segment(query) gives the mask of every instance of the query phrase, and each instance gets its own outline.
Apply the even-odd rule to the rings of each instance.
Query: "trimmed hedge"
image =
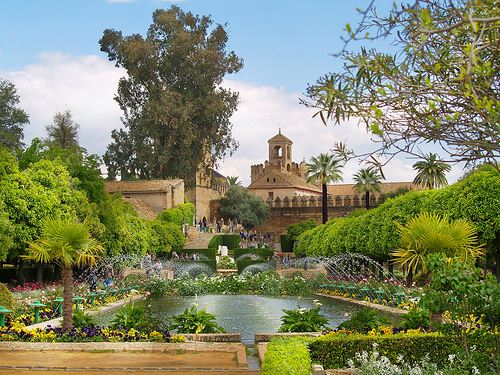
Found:
[[[180,254],[191,254],[195,253],[204,255],[211,260],[215,260],[216,258],[216,249],[206,248],[208,249],[183,249],[178,252]]]
[[[293,246],[294,242],[290,237],[288,234],[284,234],[280,236],[281,251],[284,252],[292,252],[293,250]]]
[[[210,241],[208,247],[211,248],[218,249],[218,245],[225,246],[230,250],[236,249],[239,248],[240,240],[240,236],[238,235],[234,235],[223,234],[219,235],[215,235]]]
[[[400,334],[376,336],[360,335],[338,336],[323,336],[311,342],[309,346],[312,362],[321,364],[326,368],[344,368],[348,366],[348,360],[354,358],[356,353],[366,352],[372,353],[374,344],[378,345],[376,349],[379,353],[393,362],[397,361],[398,357],[403,357],[405,362],[414,363],[420,362],[427,356],[430,362],[437,364],[438,366],[449,363],[448,358],[450,354],[458,354],[461,350],[462,338],[458,336],[446,336],[436,333],[404,333]],[[470,342],[471,345],[475,345],[478,351],[487,354],[493,354],[495,346],[493,342],[494,336],[489,337],[483,337]]]
[[[261,368],[261,374],[266,375],[309,375],[311,372],[311,360],[307,345],[311,338],[303,337],[297,337],[281,338],[273,338],[268,345]]]

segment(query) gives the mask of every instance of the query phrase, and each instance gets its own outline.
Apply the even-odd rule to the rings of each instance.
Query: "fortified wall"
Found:
[[[267,198],[266,203],[270,209],[270,215],[267,221],[256,230],[261,233],[270,233],[274,235],[278,235],[286,233],[288,226],[304,220],[313,219],[319,224],[321,224],[322,218],[322,196],[304,196],[287,196],[282,199],[278,197],[274,199]],[[365,196],[351,195],[336,196],[328,195],[328,218],[343,217],[355,209],[361,208],[365,208]],[[383,202],[382,196],[376,197],[372,195],[370,198],[370,207],[374,207]]]

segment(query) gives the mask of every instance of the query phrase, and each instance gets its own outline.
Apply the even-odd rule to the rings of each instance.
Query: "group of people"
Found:
[[[217,221],[216,217],[210,225],[206,218],[205,215],[202,219],[197,222],[198,227],[200,232],[207,232],[210,226],[214,229],[216,233],[220,233],[224,232],[229,233],[234,233],[239,228],[241,228],[241,224],[236,220],[229,219],[226,223],[223,217],[218,220]]]
[[[192,260],[196,261],[201,259],[200,258],[199,254],[195,253],[192,254],[182,253],[180,255],[175,251],[173,251],[171,255],[171,259],[174,260]]]
[[[144,257],[142,261],[141,268],[143,268],[146,272],[147,277],[149,278],[153,276],[161,277],[161,272],[163,268],[163,266],[160,260],[155,258],[156,257],[151,256],[151,254],[147,253]]]

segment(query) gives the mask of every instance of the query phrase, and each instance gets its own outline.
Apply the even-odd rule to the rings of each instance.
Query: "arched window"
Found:
[[[281,145],[280,147],[279,145],[274,147],[274,154],[275,158],[281,158],[282,156],[282,150],[283,152]]]
[[[290,172],[291,171],[291,167],[290,164],[287,164],[287,171]]]

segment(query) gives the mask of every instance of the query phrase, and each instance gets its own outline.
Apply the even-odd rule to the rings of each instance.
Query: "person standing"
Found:
[[[205,216],[204,216],[202,220],[203,224],[203,228],[205,233],[207,232],[207,220]]]

